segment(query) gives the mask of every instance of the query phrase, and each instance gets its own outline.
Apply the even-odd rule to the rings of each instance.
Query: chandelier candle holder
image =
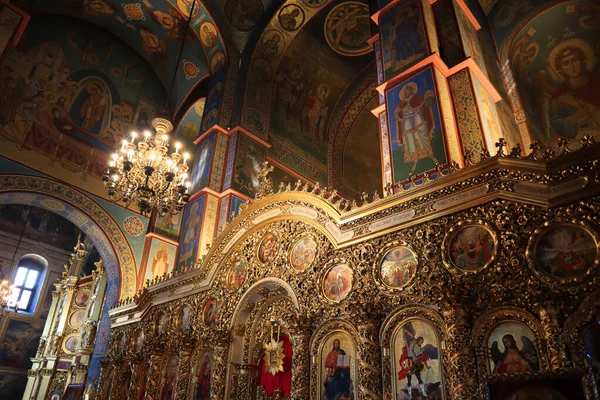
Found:
[[[0,283],[0,317],[2,317],[6,314],[10,312],[9,302],[15,285],[10,285],[9,281],[5,280]]]
[[[167,213],[175,215],[181,211],[190,198],[189,189],[190,185],[187,162],[189,158],[189,154],[182,151],[180,143],[176,142],[173,146],[175,150],[168,154],[171,147],[169,134],[173,129],[171,122],[163,118],[156,118],[151,122],[155,132],[154,136],[150,131],[145,131],[139,138],[136,132],[131,132],[131,140],[124,139],[120,150],[113,154],[108,166],[103,174],[103,182],[108,191],[109,198],[116,203],[120,202],[127,208],[131,203],[135,203],[142,215],[147,215],[155,208],[162,217]]]

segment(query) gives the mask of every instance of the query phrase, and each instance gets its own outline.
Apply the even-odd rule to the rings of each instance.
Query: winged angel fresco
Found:
[[[517,342],[512,334],[507,334],[502,337],[502,343],[505,351],[500,350],[498,341],[493,342],[491,348],[491,353],[494,364],[493,373],[498,374],[510,373],[533,372],[539,370],[539,362],[536,349],[533,342],[526,336],[521,336],[522,348],[518,348]]]

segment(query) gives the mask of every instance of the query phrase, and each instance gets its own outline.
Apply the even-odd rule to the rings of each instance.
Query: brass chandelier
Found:
[[[9,302],[11,298],[13,291],[14,285],[10,285],[10,284],[7,280],[3,280],[5,281],[0,282],[0,318],[4,318],[4,315],[10,312]]]
[[[103,182],[108,191],[109,198],[114,202],[121,202],[126,208],[132,203],[136,204],[142,215],[147,215],[155,208],[162,217],[167,213],[175,215],[180,212],[190,198],[187,161],[189,157],[189,153],[183,153],[179,143],[171,146],[169,133],[174,129],[170,121],[164,118],[156,118],[151,122],[156,134],[146,130],[141,136],[135,132],[131,132],[131,140],[124,139],[121,148],[112,155],[112,159],[103,174]]]

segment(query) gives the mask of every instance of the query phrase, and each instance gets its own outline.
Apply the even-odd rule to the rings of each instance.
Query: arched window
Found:
[[[43,279],[44,270],[47,266],[47,261],[43,258],[37,255],[26,255],[20,259],[17,268],[13,281],[13,289],[11,297],[8,303],[9,307],[15,307],[17,311],[28,313],[32,313],[35,309],[35,305]]]

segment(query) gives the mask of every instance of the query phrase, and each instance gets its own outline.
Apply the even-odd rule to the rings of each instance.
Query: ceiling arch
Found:
[[[342,95],[358,75],[374,61],[371,47],[367,41],[372,35],[369,7],[366,2],[338,0],[291,0],[282,4],[265,27],[255,44],[246,77],[242,113],[242,125],[254,134],[270,143],[269,155],[311,181],[327,182],[327,128],[333,112]]]
[[[21,0],[14,3],[33,15],[50,13],[75,17],[94,24],[116,35],[139,53],[152,67],[171,97],[171,108],[173,112],[182,104],[198,83],[208,76],[219,73],[226,65],[227,59],[225,44],[218,26],[214,22],[210,13],[199,0],[144,0],[137,2],[114,0]],[[93,53],[94,48],[93,38],[88,38],[82,50]],[[189,23],[190,30],[186,33],[190,13],[192,17]],[[181,52],[181,63],[177,63]]]

